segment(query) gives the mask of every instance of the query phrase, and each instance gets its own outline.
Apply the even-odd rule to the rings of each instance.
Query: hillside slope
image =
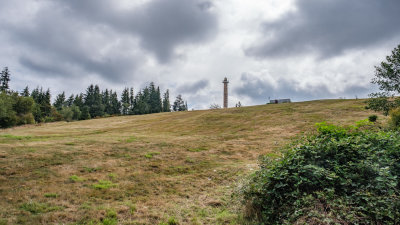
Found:
[[[367,118],[372,113],[364,109],[363,100],[324,100],[308,102],[235,108],[224,110],[212,110],[166,113],[137,116],[124,116],[67,123],[61,122],[0,130],[0,219],[0,223],[20,224],[77,223],[117,222],[121,224],[156,224],[166,220],[176,221],[182,224],[216,224],[235,223],[239,220],[235,214],[236,205],[231,201],[230,195],[236,187],[238,181],[257,167],[257,157],[262,154],[279,155],[279,148],[293,138],[313,129],[315,123],[325,121],[337,124],[351,124],[358,120]]]

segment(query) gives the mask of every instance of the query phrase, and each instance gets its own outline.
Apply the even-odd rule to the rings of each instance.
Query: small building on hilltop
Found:
[[[276,104],[287,103],[291,103],[291,100],[289,99],[277,99],[273,100],[270,100],[270,104]]]

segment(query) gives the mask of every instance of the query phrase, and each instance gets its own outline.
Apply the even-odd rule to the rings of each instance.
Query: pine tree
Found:
[[[72,107],[72,106],[74,102],[74,96],[72,93],[70,96],[66,101],[66,106],[68,107]]]
[[[150,84],[149,90],[148,88],[149,92],[149,102],[148,102],[150,106],[150,112],[148,113],[156,113],[157,111],[158,106],[157,105],[157,95],[154,83],[152,81]]]
[[[100,89],[98,85],[93,86],[93,84],[92,84],[87,88],[85,96],[85,105],[89,107],[89,111],[91,118],[100,117],[104,115],[104,106],[102,103],[102,95],[101,97]]]
[[[27,85],[21,93],[20,92],[21,96],[25,97],[29,97],[30,95],[29,91],[29,87]]]
[[[112,91],[107,89],[103,92],[102,93],[102,102],[105,108],[105,113],[109,115],[113,114],[112,107],[111,103],[110,96],[112,92]]]
[[[135,101],[134,90],[132,86],[130,89],[130,98],[129,96],[130,100],[130,106],[129,113],[130,115],[134,114],[134,107],[135,103],[134,103]]]
[[[130,101],[131,103],[130,99],[129,90],[126,86],[123,91],[121,96],[122,112],[123,115],[128,115],[130,107]]]
[[[187,102],[183,101],[182,96],[179,94],[176,98],[176,99],[173,105],[173,110],[176,111],[187,111]]]
[[[1,72],[0,81],[0,92],[8,92],[9,90],[10,73],[8,69],[8,67],[5,67],[3,71]]]
[[[112,111],[112,115],[120,115],[121,113],[121,103],[118,99],[117,93],[115,92],[110,91],[111,94],[110,97]]]
[[[82,110],[82,108],[84,105],[84,96],[81,92],[78,96],[78,94],[75,96],[73,104],[77,106]]]
[[[67,106],[66,105],[65,96],[65,92],[60,93],[62,94],[57,95],[55,101],[53,105],[58,111],[61,111],[63,107]]]
[[[89,107],[85,105],[85,106],[82,107],[81,110],[80,120],[84,120],[91,119],[91,117],[89,111]]]
[[[162,112],[162,102],[160,89],[161,88],[157,87],[156,95],[156,99],[157,105],[156,103],[157,107],[157,112],[159,112],[157,113]]]
[[[171,111],[171,107],[169,97],[169,90],[167,89],[165,93],[164,93],[162,105],[163,110],[161,111],[165,112],[169,112]]]

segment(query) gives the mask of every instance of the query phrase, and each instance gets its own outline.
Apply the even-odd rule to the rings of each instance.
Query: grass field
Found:
[[[212,110],[166,113],[137,116],[124,116],[67,123],[61,122],[19,127],[0,131],[0,224],[175,224],[241,224],[240,204],[231,196],[243,178],[257,168],[257,157],[262,154],[268,154],[272,157],[280,156],[279,149],[292,139],[314,129],[314,123],[325,121],[337,124],[353,124],[356,120],[364,119],[373,113],[364,109],[363,100],[324,100],[308,102],[235,108],[224,110]]]

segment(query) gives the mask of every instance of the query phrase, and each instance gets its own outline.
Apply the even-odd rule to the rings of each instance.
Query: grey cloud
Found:
[[[262,23],[262,38],[256,43],[244,50],[247,55],[262,58],[289,56],[307,53],[315,53],[321,58],[326,58],[336,56],[341,54],[348,50],[357,49],[375,45],[394,38],[400,36],[400,27],[398,23],[400,20],[400,1],[396,0],[386,0],[382,1],[376,0],[297,0],[297,10],[289,13],[275,21]]]
[[[202,80],[196,81],[196,82],[185,85],[182,85],[177,88],[177,92],[185,94],[183,93],[195,94],[201,90],[209,86],[209,81],[204,79]]]
[[[138,7],[124,9],[116,8],[117,2],[102,0],[90,0],[84,1],[72,0],[70,1],[49,1],[37,2],[39,8],[36,13],[16,23],[8,22],[13,20],[3,20],[0,24],[0,33],[5,33],[9,41],[19,53],[16,57],[21,65],[44,76],[55,76],[69,77],[87,75],[97,75],[111,82],[123,82],[134,77],[138,67],[144,64],[147,56],[143,49],[153,53],[160,62],[166,63],[172,60],[175,55],[176,48],[185,44],[192,44],[204,41],[211,37],[217,27],[217,16],[211,12],[212,5],[209,1],[189,0],[152,0]]]
[[[218,23],[216,14],[212,12],[212,3],[208,1],[194,0],[153,0],[141,6],[130,9],[122,10],[114,8],[108,1],[103,0],[99,1],[91,0],[82,2],[77,0],[64,2],[70,7],[72,15],[82,17],[95,23],[102,23],[107,25],[120,32],[129,33],[133,34],[139,37],[141,47],[153,53],[160,62],[165,63],[169,62],[175,55],[176,47],[186,44],[194,44],[204,42],[215,36]]]
[[[241,75],[241,85],[233,90],[234,93],[240,96],[245,96],[251,98],[255,103],[262,104],[268,102],[268,98],[274,99],[281,98],[289,98],[295,101],[301,101],[315,99],[338,98],[342,97],[353,98],[357,95],[360,97],[366,97],[371,90],[370,86],[366,87],[358,85],[348,85],[343,91],[336,93],[329,92],[328,84],[323,83],[309,84],[305,87],[301,87],[299,83],[295,80],[287,80],[280,78],[275,81],[262,79],[253,75],[245,73]]]

